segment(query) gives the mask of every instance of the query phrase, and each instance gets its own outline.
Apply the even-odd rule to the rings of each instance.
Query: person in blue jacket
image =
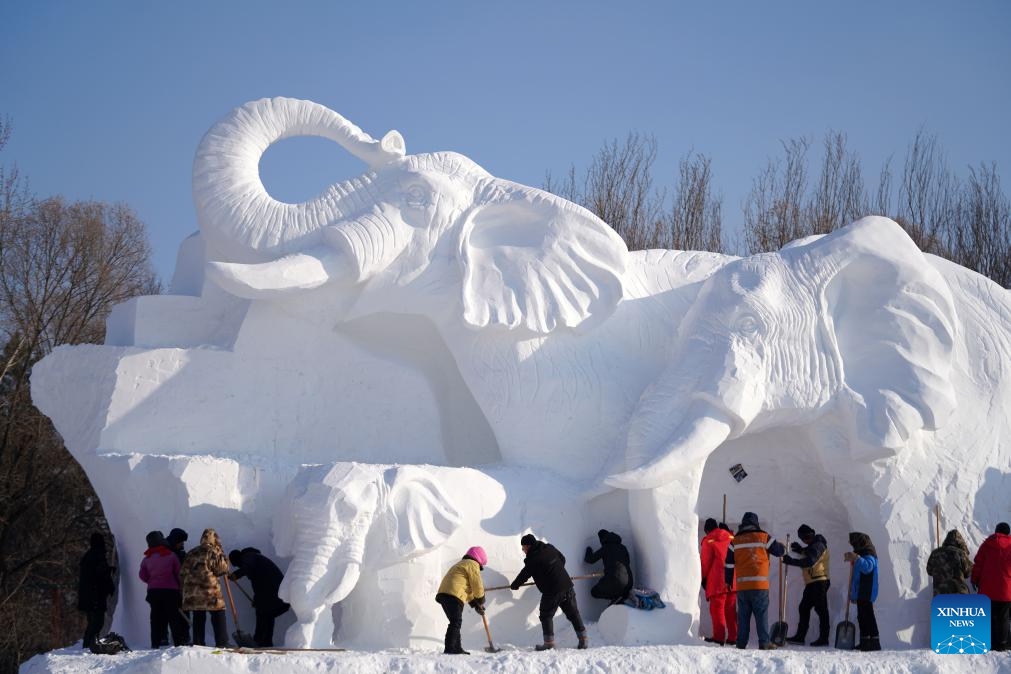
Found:
[[[853,574],[849,598],[857,604],[857,617],[860,634],[860,642],[857,647],[860,651],[881,651],[878,628],[873,607],[878,591],[878,559],[876,551],[870,538],[867,534],[859,532],[849,532],[849,542],[854,551],[845,553],[844,558],[853,565]]]

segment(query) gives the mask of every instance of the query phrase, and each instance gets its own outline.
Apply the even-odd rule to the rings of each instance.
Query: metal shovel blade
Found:
[[[785,645],[789,627],[785,621],[778,621],[772,625],[770,638],[771,642],[779,646]]]
[[[851,621],[842,621],[837,626],[835,644],[835,649],[851,650],[855,648],[856,638],[856,626]]]
[[[257,648],[258,645],[253,637],[247,633],[241,630],[237,630],[231,634],[236,644],[241,647],[253,648]]]

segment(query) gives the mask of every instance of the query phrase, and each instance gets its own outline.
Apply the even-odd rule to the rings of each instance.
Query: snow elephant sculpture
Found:
[[[399,134],[375,141],[328,108],[306,101],[267,98],[236,109],[208,132],[198,150],[194,167],[194,195],[201,229],[208,243],[207,276],[231,294],[261,302],[281,302],[313,320],[330,326],[381,314],[411,314],[431,323],[454,360],[461,378],[492,430],[503,465],[538,467],[566,477],[600,496],[594,508],[606,515],[599,526],[622,528],[629,524],[626,495],[602,488],[604,477],[624,466],[624,428],[643,390],[662,371],[671,342],[703,279],[729,258],[717,254],[654,250],[631,253],[610,227],[584,209],[547,192],[493,177],[469,159],[448,151],[407,156]],[[266,193],[256,169],[259,158],[272,141],[298,134],[317,134],[336,140],[370,167],[362,177],[332,187],[317,199],[299,204],[280,204]],[[687,638],[698,611],[693,574],[679,571],[644,579],[673,602],[667,616],[682,616],[666,633]],[[663,559],[667,551],[649,545],[641,553]],[[693,524],[666,524],[687,531]]]
[[[1006,415],[989,416],[987,410],[1007,409],[1011,401],[1006,363],[1011,350],[1011,300],[1009,293],[969,270],[922,253],[894,221],[870,216],[826,236],[797,241],[778,252],[732,261],[708,278],[682,325],[668,367],[640,401],[628,428],[628,471],[608,478],[609,484],[638,491],[676,482],[688,496],[681,519],[691,516],[706,458],[725,443],[781,427],[808,427],[819,462],[845,492],[850,525],[871,535],[882,555],[882,597],[914,600],[928,584],[924,569],[930,546],[923,543],[932,531],[910,513],[925,513],[939,501],[949,525],[971,533],[991,525],[1007,508],[1009,449]],[[904,642],[926,643],[930,592],[916,601],[882,602],[882,635],[894,630]],[[649,531],[654,527],[660,491],[632,492],[633,522]]]
[[[359,648],[440,647],[447,622],[434,598],[443,573],[473,544],[485,547],[490,561],[483,575],[487,585],[507,584],[523,564],[519,538],[532,530],[575,556],[587,539],[575,490],[556,477],[541,471],[502,468],[487,471],[429,466],[394,466],[343,462],[305,467],[295,476],[277,510],[274,542],[279,554],[292,556],[279,592],[292,606],[298,622],[287,631],[286,645],[297,647],[331,647],[336,631],[332,607],[337,606],[336,642],[342,646]],[[510,593],[488,599],[488,614],[494,619],[498,639],[534,639],[527,631],[538,631],[531,606],[515,608]],[[465,637],[481,638],[479,622],[469,621]]]

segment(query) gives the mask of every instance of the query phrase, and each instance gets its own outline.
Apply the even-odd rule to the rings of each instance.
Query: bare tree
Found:
[[[810,143],[805,137],[782,142],[784,157],[780,159],[770,159],[765,168],[754,181],[752,189],[746,198],[744,208],[745,243],[750,254],[777,250],[787,243],[808,234],[810,230],[804,218],[804,203],[807,187],[807,155]]]
[[[723,250],[721,223],[722,199],[713,195],[711,160],[706,156],[690,152],[680,161],[678,180],[675,186],[673,203],[669,208],[665,206],[667,190],[656,186],[653,175],[658,145],[653,136],[630,133],[622,143],[615,140],[605,143],[593,158],[581,181],[577,181],[575,166],[570,167],[564,179],[556,181],[550,173],[546,174],[544,189],[584,206],[616,230],[630,250],[657,248]]]
[[[807,205],[807,234],[824,234],[849,224],[867,213],[869,209],[866,198],[859,157],[847,148],[847,139],[844,133],[829,131],[824,138],[824,152],[819,180]]]
[[[962,192],[957,213],[947,238],[951,259],[988,277],[1004,287],[1011,287],[1011,206],[1001,187],[1000,179],[995,162],[968,169],[970,174]]]
[[[0,356],[0,625],[0,671],[16,671],[18,663],[35,653],[78,640],[83,623],[76,610],[77,562],[92,531],[108,531],[101,506],[81,467],[70,456],[49,420],[32,405],[29,386],[32,365],[59,345],[104,340],[104,320],[113,305],[135,295],[158,292],[158,283],[149,265],[150,249],[143,224],[128,207],[95,202],[67,203],[59,198],[35,200],[14,169],[0,172]],[[10,137],[7,129],[0,138]]]
[[[660,237],[650,243],[649,247],[685,250],[700,250],[721,252],[725,249],[722,237],[722,198],[714,196],[712,190],[712,180],[711,159],[704,155],[690,152],[680,160],[678,181],[675,189],[673,204]]]
[[[948,168],[944,154],[939,145],[936,135],[929,134],[922,127],[916,134],[907,151],[899,192],[895,218],[923,251],[946,256],[943,244],[945,230],[956,216],[959,188],[958,181]]]

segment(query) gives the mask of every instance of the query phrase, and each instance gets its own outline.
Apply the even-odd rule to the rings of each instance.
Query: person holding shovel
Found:
[[[253,638],[257,646],[261,648],[273,647],[273,635],[276,618],[282,615],[290,609],[290,605],[279,598],[278,593],[284,575],[273,561],[266,557],[256,547],[247,547],[240,550],[229,551],[229,562],[237,569],[228,576],[233,582],[243,577],[248,577],[253,589],[252,603],[256,613],[256,623]]]
[[[802,556],[798,559],[785,555],[783,560],[786,565],[801,567],[805,587],[799,607],[799,618],[796,632],[793,636],[787,637],[786,641],[795,644],[804,644],[809,625],[811,610],[815,611],[819,620],[819,637],[810,646],[829,646],[829,633],[830,629],[827,599],[827,593],[830,587],[829,572],[829,555],[826,539],[805,523],[798,528],[797,533],[803,544],[795,542],[791,544],[791,551]]]
[[[183,598],[182,603],[183,610],[193,612],[192,638],[194,645],[205,645],[206,618],[209,612],[216,648],[227,648],[229,644],[227,632],[224,601],[218,577],[228,574],[228,561],[223,550],[218,535],[214,529],[209,528],[204,530],[199,545],[186,553],[181,572]]]
[[[564,566],[565,558],[554,546],[536,539],[533,535],[528,533],[521,538],[521,547],[525,554],[524,567],[509,587],[515,592],[532,576],[535,585],[542,594],[539,611],[539,618],[541,623],[544,642],[535,648],[539,651],[553,649],[555,645],[553,625],[553,616],[560,607],[572,624],[578,638],[578,649],[588,648],[588,637],[578,609],[574,585]]]
[[[944,594],[969,594],[968,580],[972,572],[973,566],[966,543],[958,530],[953,529],[948,532],[942,545],[931,552],[927,562],[926,569],[933,582],[933,595]]]
[[[442,607],[449,622],[444,641],[444,654],[470,654],[462,648],[461,630],[464,605],[468,604],[482,617],[485,612],[485,591],[480,573],[487,563],[487,555],[482,547],[475,546],[468,549],[462,559],[449,569],[441,581],[435,599]]]
[[[860,631],[860,641],[856,649],[863,651],[881,651],[879,633],[873,606],[878,592],[878,558],[870,536],[861,532],[849,532],[849,542],[854,551],[844,553],[844,559],[854,565],[850,589],[850,599],[857,604],[857,620]]]
[[[751,616],[754,615],[760,650],[776,650],[776,645],[771,641],[767,620],[769,601],[769,578],[770,556],[782,557],[785,553],[785,548],[782,544],[760,528],[758,517],[754,512],[746,512],[742,518],[741,524],[728,548],[725,566],[725,583],[731,584],[736,572],[737,592],[737,648],[745,649],[749,640]]]

